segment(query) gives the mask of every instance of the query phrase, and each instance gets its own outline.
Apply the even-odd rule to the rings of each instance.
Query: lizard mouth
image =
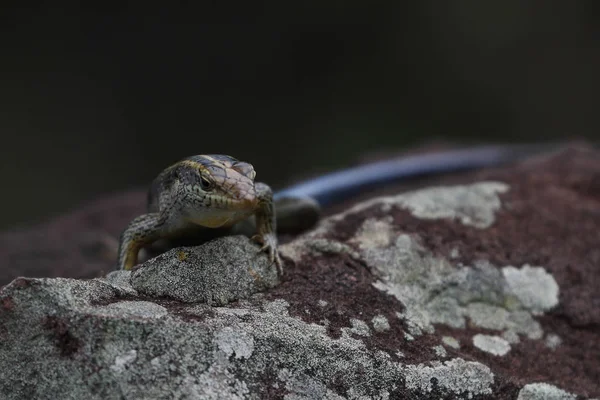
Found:
[[[240,209],[244,210],[251,209],[255,208],[257,203],[257,198],[253,194],[251,195],[245,196],[241,198],[236,199],[233,203],[234,204],[236,209]]]
[[[232,204],[233,208],[243,210],[252,209],[256,207],[258,201],[255,190],[253,186],[239,188],[235,193],[231,193],[231,198],[233,198]]]
[[[213,209],[215,213],[227,213],[241,211],[249,211],[255,209],[258,202],[258,199],[254,196],[247,196],[241,197],[229,195],[213,196],[209,201],[209,208]]]
[[[206,196],[209,200],[204,203],[211,207],[225,211],[249,211],[255,209],[259,201],[253,182],[237,181],[233,181],[224,182],[217,185],[217,190],[212,193],[207,193]]]

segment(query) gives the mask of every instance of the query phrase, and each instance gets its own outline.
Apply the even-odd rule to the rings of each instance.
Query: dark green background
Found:
[[[103,194],[148,183],[160,169],[186,155],[202,153],[226,153],[255,164],[259,179],[279,187],[295,177],[346,165],[367,152],[398,149],[428,140],[475,141],[530,141],[574,137],[594,138],[600,125],[598,106],[600,54],[598,22],[600,3],[592,1],[428,1],[405,3],[398,1],[376,2],[336,1],[302,2],[174,2],[159,9],[148,5],[95,8],[64,4],[31,8],[4,5],[0,15],[0,77],[1,187],[0,228],[28,224],[56,214]]]

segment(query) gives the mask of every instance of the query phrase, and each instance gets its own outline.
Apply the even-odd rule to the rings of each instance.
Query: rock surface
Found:
[[[317,228],[282,245],[286,273],[278,286],[275,273],[245,237],[222,238],[196,248],[178,248],[149,261],[133,272],[117,271],[104,278],[85,280],[58,278],[18,278],[0,290],[0,397],[9,399],[66,398],[131,399],[143,398],[208,399],[276,398],[297,399],[425,399],[436,398],[513,399],[568,399],[600,397],[600,153],[580,148],[532,160],[513,167],[479,172],[442,185],[366,200],[322,221]],[[223,262],[229,251],[234,262]]]
[[[185,302],[200,302],[216,306],[220,306],[241,298],[246,298],[255,293],[276,286],[279,282],[275,265],[269,262],[266,253],[260,252],[246,237],[232,236],[209,242],[201,246],[176,248],[149,260],[140,268],[134,269],[130,280],[132,287],[141,295],[170,298]],[[109,277],[119,272],[115,271]]]

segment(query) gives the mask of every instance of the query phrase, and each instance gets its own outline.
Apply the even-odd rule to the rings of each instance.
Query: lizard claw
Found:
[[[277,239],[275,234],[271,233],[263,235],[257,234],[252,237],[252,240],[262,245],[259,252],[267,252],[271,263],[275,263],[277,268],[278,273],[281,277],[283,274],[282,263],[277,247]]]

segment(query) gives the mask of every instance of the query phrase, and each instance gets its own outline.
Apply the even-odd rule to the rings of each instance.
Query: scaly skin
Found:
[[[256,234],[252,238],[263,245],[259,251],[265,251],[276,265],[281,275],[281,261],[277,247],[275,211],[270,187],[263,183],[255,183],[254,179],[256,174],[252,165],[225,155],[199,155],[186,158],[162,171],[152,183],[148,196],[148,213],[135,218],[122,233],[119,243],[118,260],[118,269],[131,270],[137,263],[139,250],[150,245],[160,239],[167,239],[185,235],[196,226],[211,228],[231,227],[236,223],[254,215],[256,223]]]

